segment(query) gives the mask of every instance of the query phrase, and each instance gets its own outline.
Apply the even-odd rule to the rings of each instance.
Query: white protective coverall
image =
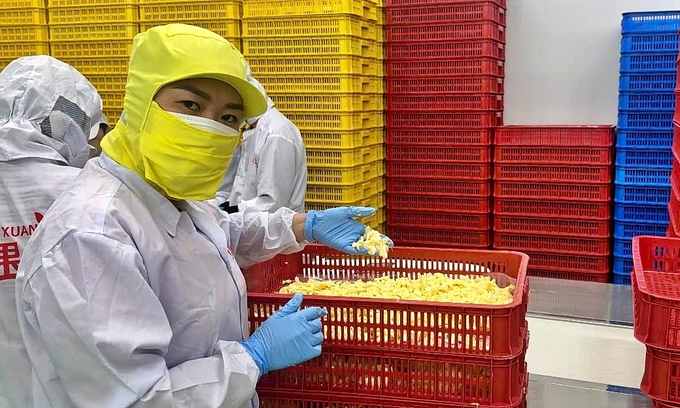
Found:
[[[154,47],[145,45],[145,51],[169,60],[160,68],[145,58],[136,59],[134,45],[123,117],[106,137],[102,157],[90,161],[68,190],[56,200],[33,235],[17,276],[17,305],[22,333],[33,368],[33,392],[37,407],[64,408],[120,407],[151,408],[187,407],[202,408],[257,408],[255,387],[261,372],[240,342],[248,336],[246,285],[241,269],[283,253],[302,251],[291,228],[294,212],[284,207],[272,214],[248,210],[229,216],[207,202],[180,201],[173,203],[157,191],[137,172],[116,162],[106,152],[109,146],[125,146],[115,153],[130,156],[132,162],[140,163],[140,140],[150,133],[141,133],[152,102],[136,94],[149,80],[170,83],[177,77],[192,76],[197,67],[222,64],[218,60],[193,63],[192,54],[171,45],[178,37],[183,43],[206,41],[207,35],[190,40],[183,36],[165,36],[151,30],[137,36],[135,44],[151,44],[153,34]],[[163,76],[172,70],[174,77]]]
[[[267,95],[263,86],[254,78],[248,67],[248,80],[260,89],[267,99],[268,109],[262,116],[248,120],[248,124],[255,124],[254,128],[244,131],[242,144],[235,151],[224,179],[217,194],[217,205],[228,203],[234,212],[238,205],[238,212],[250,207],[263,211],[273,212],[282,207],[286,207],[298,212],[304,212],[304,207],[307,184],[307,167],[305,147],[300,132],[296,126],[275,108],[274,103]]]
[[[0,407],[33,408],[28,386],[31,382],[30,364],[24,348],[17,319],[15,300],[15,279],[20,255],[24,255],[25,246],[41,219],[58,195],[65,191],[81,170],[90,152],[87,142],[91,127],[98,131],[100,122],[105,122],[102,111],[102,100],[92,85],[77,70],[49,56],[22,57],[10,63],[0,74]]]

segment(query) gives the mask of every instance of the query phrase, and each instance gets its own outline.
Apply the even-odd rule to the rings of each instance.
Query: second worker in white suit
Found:
[[[298,212],[304,212],[305,195],[307,184],[307,168],[305,147],[300,132],[295,125],[276,109],[272,100],[267,95],[263,86],[254,78],[248,67],[248,80],[263,93],[267,101],[267,111],[261,116],[246,120],[251,128],[243,132],[242,144],[237,147],[217,195],[217,204],[225,211],[231,213],[241,211],[247,208],[253,208],[262,211],[273,212],[284,206]]]

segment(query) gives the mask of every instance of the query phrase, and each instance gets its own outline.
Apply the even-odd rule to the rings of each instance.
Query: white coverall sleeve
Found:
[[[170,343],[172,332],[162,305],[147,281],[143,259],[135,248],[97,234],[71,233],[42,258],[42,265],[26,282],[17,306],[26,319],[22,327],[22,335],[27,341],[28,349],[49,356],[48,376],[57,376],[73,406],[87,408],[99,406],[106,407],[166,408],[171,407],[241,407],[253,397],[259,372],[253,360],[238,342],[217,341],[213,356],[188,361],[169,369],[164,358]]]
[[[300,159],[297,155],[297,149],[293,142],[283,137],[275,135],[269,135],[260,155],[257,174],[257,197],[243,201],[237,205],[241,211],[251,207],[259,211],[273,212],[282,207],[288,207],[292,196],[295,183],[297,163]]]
[[[298,243],[292,229],[293,216],[297,213],[287,208],[283,207],[273,213],[262,212],[248,207],[245,211],[231,214],[221,213],[226,216],[221,223],[223,229],[228,229],[231,247],[236,249],[234,254],[239,266],[243,269],[268,260],[279,254],[289,254],[301,251],[305,248],[306,242]]]

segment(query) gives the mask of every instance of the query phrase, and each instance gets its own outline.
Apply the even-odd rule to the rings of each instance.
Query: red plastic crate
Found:
[[[437,180],[413,178],[396,178],[388,176],[387,183],[387,192],[391,194],[418,195],[446,196],[469,197],[486,197],[490,195],[491,189],[491,182],[487,180]]]
[[[510,181],[514,180],[521,181],[560,182],[593,183],[606,183],[611,182],[612,176],[612,170],[610,166],[570,166],[548,165],[525,165],[496,163],[494,167],[494,176],[495,180]]]
[[[448,23],[405,25],[386,25],[387,42],[415,42],[438,41],[481,40],[493,40],[504,43],[506,38],[505,27],[497,23],[486,21],[481,21],[477,22],[458,23],[454,24]]]
[[[491,243],[491,232],[487,230],[478,231],[468,230],[434,229],[424,230],[418,227],[409,227],[391,226],[388,220],[389,235],[396,245],[425,246],[444,248],[469,248],[486,249],[490,247]]]
[[[438,356],[469,356],[503,358],[514,357],[526,350],[526,315],[529,289],[526,274],[528,257],[522,253],[503,251],[448,250],[428,248],[394,247],[388,259],[348,255],[320,245],[309,245],[300,253],[280,257],[285,261],[274,260],[255,266],[244,272],[248,284],[249,328],[251,333],[276,310],[290,299],[289,295],[276,294],[284,282],[299,276],[326,279],[366,280],[383,276],[398,277],[412,277],[436,271],[452,276],[486,274],[487,270],[493,273],[502,273],[516,279],[513,303],[507,305],[493,306],[468,304],[343,297],[306,296],[305,304],[327,308],[328,314],[324,319],[324,350],[334,347],[341,347],[348,351],[371,350],[434,353]],[[463,341],[474,337],[480,341]]]
[[[668,207],[669,219],[669,227],[668,231],[667,236],[673,237],[677,235],[676,232],[677,230],[678,220],[680,217],[680,201],[678,198],[678,192],[676,186],[672,186],[672,190],[670,196]]]
[[[655,408],[680,408],[680,404],[676,404],[666,403],[662,401],[654,400],[652,400],[653,405],[651,405]]]
[[[614,127],[610,125],[600,126],[563,126],[559,125],[551,126],[514,126],[504,126],[496,129],[494,145],[501,145],[528,146],[566,146],[609,147],[613,145],[615,136]]]
[[[584,274],[607,274],[611,271],[610,264],[610,256],[597,256],[569,255],[544,252],[529,252],[530,260],[529,269],[557,272],[566,272]]]
[[[490,163],[439,163],[399,162],[387,161],[387,173],[388,177],[404,178],[411,178],[415,179],[419,178],[434,179],[457,180],[466,180],[485,181],[490,179],[492,167]]]
[[[522,198],[552,200],[587,201],[608,202],[611,198],[611,184],[580,184],[537,182],[499,181],[494,181],[494,197],[505,198]]]
[[[504,44],[491,40],[478,40],[476,41],[439,42],[403,43],[385,43],[386,57],[389,60],[412,59],[422,58],[423,59],[435,59],[439,58],[456,59],[481,58],[493,58],[505,60],[505,48]]]
[[[551,218],[542,218],[535,216],[519,216],[497,215],[494,218],[494,230],[501,232],[523,233],[534,234],[541,234],[559,236],[577,236],[582,237],[605,238],[611,236],[610,220],[555,219]]]
[[[490,145],[492,138],[493,129],[487,128],[429,128],[425,129],[421,128],[389,128],[388,126],[386,133],[388,143],[431,144],[464,145],[468,146],[477,145]]]
[[[327,392],[357,396],[399,398],[406,398],[430,403],[447,402],[501,406],[513,405],[525,397],[525,352],[510,358],[498,359],[475,356],[441,356],[437,354],[402,351],[368,350],[340,347],[325,347],[321,356],[299,366],[273,372],[262,377],[258,383],[258,390],[300,390],[308,393]]]
[[[441,162],[453,162],[457,163],[464,162],[490,162],[491,156],[491,146],[473,147],[442,145],[422,145],[400,144],[387,144],[387,159],[402,162],[430,162],[434,161]]]
[[[431,127],[484,127],[484,128],[496,126],[503,123],[503,116],[502,112],[458,112],[447,113],[427,112],[400,111],[391,111],[387,113],[387,126],[393,127],[421,125],[426,128]]]
[[[633,262],[632,280],[634,307],[634,332],[637,339],[649,346],[676,352],[680,351],[680,239],[657,237],[640,236],[632,239]]]
[[[387,110],[437,111],[448,110],[464,110],[469,111],[480,110],[503,111],[503,94],[433,94],[429,95],[423,94],[388,94],[386,99],[387,103]]]
[[[423,97],[428,98],[419,103],[436,103],[436,95],[444,93],[451,96],[451,94],[468,94],[475,95],[481,98],[481,94],[503,94],[504,90],[504,79],[500,77],[486,76],[470,76],[466,77],[409,77],[387,78],[386,82],[388,102],[392,94],[406,94],[412,97]],[[411,110],[415,107],[411,106],[405,110]],[[459,97],[465,95],[454,95]]]
[[[429,211],[459,213],[486,213],[490,212],[491,206],[491,201],[490,197],[446,197],[428,196],[422,195],[418,196],[414,195],[387,195],[387,202],[388,214],[392,211]]]
[[[490,229],[491,225],[491,213],[482,213],[474,214],[472,213],[462,214],[442,212],[428,212],[422,211],[416,212],[409,210],[404,211],[400,210],[391,210],[388,214],[388,225],[401,227],[464,230],[483,230]]]
[[[474,59],[445,59],[423,60],[417,59],[407,60],[403,59],[386,61],[386,78],[401,77],[428,77],[477,76],[485,75],[488,76],[505,77],[505,63],[502,59],[486,58],[476,58]]]
[[[591,202],[587,201],[579,202],[538,200],[497,198],[494,202],[494,215],[515,215],[540,217],[593,220],[609,220],[611,217],[611,207],[609,202]]]
[[[528,235],[524,233],[510,233],[494,231],[494,248],[498,249],[537,252],[545,252],[559,254],[585,255],[589,256],[610,255],[610,238],[574,237],[553,236],[537,235]]]
[[[666,351],[652,347],[647,347],[645,363],[645,369],[641,383],[641,390],[646,394],[652,398],[664,402],[667,407],[669,403],[680,405],[680,354]]]
[[[495,146],[494,162],[499,163],[523,163],[540,164],[595,165],[608,165],[612,163],[612,149],[609,147],[597,147],[593,148],[585,147],[540,147],[518,146]]]
[[[666,236],[670,238],[676,238],[680,237],[676,231],[673,224],[674,224],[674,221],[672,219],[671,222],[668,227],[667,231]]]
[[[386,7],[386,26],[440,23],[451,23],[481,21],[492,21],[505,26],[506,20],[505,9],[501,7],[497,4],[489,1],[490,2],[471,2],[448,4],[424,5],[416,7]]]
[[[530,269],[528,272],[529,276],[556,279],[591,282],[598,283],[609,283],[609,271],[602,273],[586,273],[563,271],[557,271],[534,269]]]

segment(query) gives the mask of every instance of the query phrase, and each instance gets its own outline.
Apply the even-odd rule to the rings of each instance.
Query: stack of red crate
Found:
[[[611,210],[612,152],[615,129],[611,126],[508,126],[498,128],[495,133],[494,182],[494,249],[519,250],[530,255],[529,274],[535,276],[602,282],[608,282],[610,269],[611,233]]]
[[[386,58],[388,217],[389,234],[397,244],[455,247],[488,248],[491,243],[491,150],[492,128],[502,124],[505,26],[505,0],[486,1],[436,0],[386,0]]]

